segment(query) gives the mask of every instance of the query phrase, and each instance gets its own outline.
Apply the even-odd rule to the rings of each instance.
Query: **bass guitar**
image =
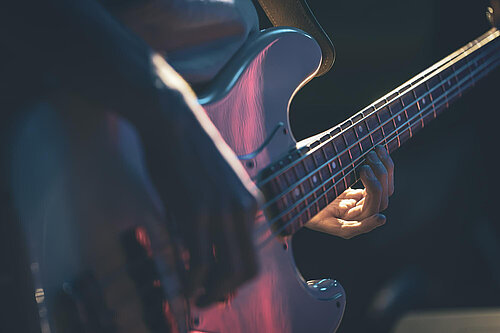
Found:
[[[98,207],[108,213],[103,216],[88,215],[93,205],[88,204],[74,215],[85,222],[77,224],[66,223],[72,218],[69,208],[55,215],[46,214],[47,207],[66,207],[69,200],[62,189],[66,181],[64,168],[57,169],[42,158],[28,164],[29,156],[42,157],[46,154],[31,154],[28,149],[17,149],[12,161],[17,171],[13,181],[24,196],[28,205],[34,189],[27,172],[35,162],[50,175],[48,184],[39,187],[43,201],[34,211],[48,221],[42,223],[28,215],[23,218],[32,250],[31,267],[42,332],[122,332],[275,333],[334,332],[340,324],[346,305],[346,294],[339,281],[328,277],[305,281],[295,266],[292,250],[292,235],[348,188],[358,181],[357,167],[364,163],[365,156],[377,145],[383,145],[392,153],[426,126],[500,64],[500,31],[495,27],[382,97],[340,124],[301,142],[296,141],[289,126],[288,109],[293,97],[318,71],[323,57],[317,41],[304,31],[289,27],[275,27],[254,34],[198,98],[208,115],[263,193],[265,201],[255,219],[252,231],[260,270],[256,277],[244,285],[227,301],[200,309],[182,296],[172,242],[157,216],[149,213],[151,196],[134,182],[130,197],[125,193],[118,193],[127,202],[136,202],[136,194],[144,191],[144,208],[133,208],[121,214],[121,207]],[[35,130],[46,118],[56,117],[43,106],[28,124],[18,146],[22,148],[47,132],[46,128]],[[80,195],[94,196],[95,190],[85,191],[86,181],[74,176]],[[151,247],[153,236],[163,241],[163,248]],[[129,175],[120,169],[121,163],[116,163],[116,171]],[[123,189],[121,180],[116,180],[116,188]],[[144,181],[143,170],[138,169],[141,176],[138,182]],[[46,147],[58,146],[51,141]],[[492,9],[489,13],[493,21],[494,14]],[[98,197],[111,195],[106,192]]]
[[[364,156],[377,145],[384,145],[391,153],[426,126],[481,79],[500,64],[500,30],[494,28],[390,92],[337,126],[303,141],[296,142],[289,126],[288,109],[292,98],[316,73],[321,62],[321,51],[314,39],[304,32],[294,28],[280,27],[262,31],[245,45],[199,100],[226,141],[236,153],[265,196],[265,203],[255,220],[254,237],[260,263],[260,273],[258,277],[241,288],[229,302],[202,309],[190,306],[191,328],[200,332],[334,332],[339,325],[346,305],[345,291],[337,280],[328,277],[305,282],[295,266],[291,248],[291,236],[346,189],[358,181],[357,167],[364,163]]]

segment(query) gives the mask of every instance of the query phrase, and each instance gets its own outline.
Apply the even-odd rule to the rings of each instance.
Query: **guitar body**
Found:
[[[226,141],[241,159],[249,174],[255,178],[260,171],[297,145],[291,133],[288,118],[288,107],[296,91],[314,76],[321,61],[321,52],[317,43],[303,32],[290,28],[274,28],[260,33],[247,43],[205,93],[200,95],[200,101]],[[226,303],[215,305],[207,309],[200,309],[192,306],[190,313],[192,328],[202,332],[240,333],[267,332],[334,332],[339,325],[345,308],[345,294],[343,289],[335,280],[323,279],[306,282],[295,267],[291,246],[291,237],[275,238],[262,247],[258,247],[257,252],[260,268],[258,276],[238,290],[235,296]],[[272,235],[265,217],[261,211],[256,218],[255,229],[266,230],[263,234],[255,235],[255,244]]]

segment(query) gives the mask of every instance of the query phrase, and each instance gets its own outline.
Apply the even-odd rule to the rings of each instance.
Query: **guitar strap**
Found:
[[[316,76],[320,76],[328,72],[334,63],[335,57],[335,50],[332,42],[315,17],[313,13],[305,0],[258,0],[262,8],[271,22],[275,26],[288,26],[300,29],[311,35],[318,43],[322,52],[322,60],[320,68]]]

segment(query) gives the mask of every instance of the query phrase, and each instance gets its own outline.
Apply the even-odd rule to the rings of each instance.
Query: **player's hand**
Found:
[[[251,229],[256,214],[259,192],[234,154],[224,141],[215,127],[197,101],[195,95],[178,74],[159,58],[158,60],[159,76],[166,87],[159,94],[159,107],[164,108],[139,131],[145,136],[144,143],[149,170],[154,184],[164,202],[166,211],[173,215],[175,221],[174,226],[184,247],[187,272],[184,288],[187,296],[195,298],[198,305],[203,306],[224,298],[242,284],[256,274],[257,268]]]
[[[394,164],[386,149],[378,145],[373,152],[367,153],[366,164],[359,168],[360,177],[365,189],[348,189],[338,197],[323,210],[310,220],[306,225],[311,229],[327,233],[347,239],[370,231],[386,223],[386,218],[381,212],[387,208],[390,196],[394,193]]]

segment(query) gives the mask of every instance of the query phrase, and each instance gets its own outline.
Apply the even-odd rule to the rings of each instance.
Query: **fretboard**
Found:
[[[290,235],[300,228],[344,191],[358,181],[357,168],[364,163],[364,156],[377,145],[384,145],[390,153],[398,148],[434,119],[453,102],[459,98],[479,80],[500,64],[500,32],[494,28],[394,90],[339,125],[325,132],[323,136],[304,147],[294,150],[272,165],[262,171],[257,184],[262,190],[266,198],[264,210],[275,234]]]

